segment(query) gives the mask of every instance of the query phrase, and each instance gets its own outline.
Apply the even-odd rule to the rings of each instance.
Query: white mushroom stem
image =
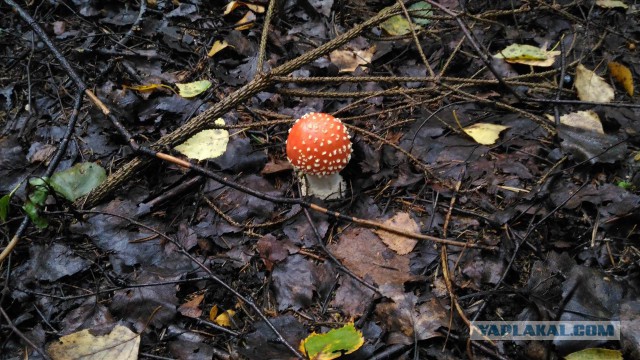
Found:
[[[322,199],[339,199],[343,197],[346,189],[346,184],[339,173],[322,176],[307,174],[302,178],[302,196],[313,195]]]

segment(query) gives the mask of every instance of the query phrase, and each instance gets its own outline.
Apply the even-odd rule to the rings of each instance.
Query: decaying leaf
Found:
[[[146,84],[144,85],[122,85],[123,89],[128,89],[140,92],[151,92],[157,89],[164,88],[169,90],[173,92],[175,92],[171,87],[163,84]]]
[[[179,95],[185,98],[189,98],[194,97],[202,93],[208,89],[213,84],[208,80],[202,80],[194,82],[181,84],[182,83],[178,83],[174,84],[179,88]]]
[[[376,233],[386,245],[400,255],[405,255],[411,252],[419,241],[417,240],[383,230],[375,230]],[[420,229],[418,225],[407,212],[400,212],[384,222],[385,225],[391,226],[403,229],[411,232],[418,233]]]
[[[356,70],[358,66],[370,64],[374,53],[376,49],[375,45],[370,48],[366,50],[336,50],[330,53],[330,59],[333,64],[337,66],[340,72],[352,72]]]
[[[351,322],[340,328],[334,329],[322,334],[313,333],[305,339],[301,341],[299,349],[311,359],[318,360],[328,360],[337,358],[344,354],[349,354],[359,349],[364,343],[364,338],[361,332],[355,328],[354,323]]]
[[[477,123],[463,128],[464,132],[471,137],[478,143],[484,145],[490,145],[494,144],[499,137],[500,132],[508,128],[508,126],[486,123]]]
[[[530,45],[522,44],[513,44],[493,55],[496,58],[501,58],[510,63],[516,63],[534,66],[545,67],[551,66],[555,61],[556,56],[560,55],[560,51],[547,51]]]
[[[625,90],[630,96],[634,96],[634,90],[633,77],[631,72],[629,68],[622,64],[615,62],[610,62],[608,65],[609,71],[611,75],[616,81],[622,85]]]
[[[614,98],[614,90],[605,80],[590,70],[589,70],[581,64],[576,67],[575,86],[579,99],[583,101],[598,102],[606,103],[611,102]]]
[[[207,55],[208,57],[212,57],[217,53],[225,48],[229,46],[228,42],[224,40],[216,40],[209,51]]]
[[[623,1],[615,0],[596,0],[596,5],[597,5],[604,8],[617,8],[628,9],[628,5],[626,5]]]
[[[107,335],[94,335],[87,329],[61,337],[58,341],[49,344],[47,351],[53,360],[65,360],[76,359],[91,360],[106,359],[129,360],[137,360],[140,342],[140,336],[123,326],[117,325]]]

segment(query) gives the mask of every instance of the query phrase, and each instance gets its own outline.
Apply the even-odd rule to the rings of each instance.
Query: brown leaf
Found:
[[[378,229],[374,231],[382,240],[386,245],[400,255],[405,255],[411,252],[419,241],[417,240],[383,230]],[[420,229],[418,225],[411,217],[408,213],[400,212],[384,222],[384,225],[400,228],[411,232],[418,233]]]
[[[203,310],[199,308],[204,298],[204,293],[196,296],[191,300],[179,306],[178,310],[182,315],[193,318],[199,318],[202,314]]]

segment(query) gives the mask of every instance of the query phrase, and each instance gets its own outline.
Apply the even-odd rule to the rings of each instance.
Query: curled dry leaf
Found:
[[[372,46],[372,47],[366,50],[336,50],[330,53],[330,59],[333,64],[337,66],[340,72],[352,72],[356,70],[358,66],[370,64],[371,60],[376,50],[376,46]]]

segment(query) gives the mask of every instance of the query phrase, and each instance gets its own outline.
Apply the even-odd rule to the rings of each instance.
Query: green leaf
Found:
[[[27,200],[23,207],[23,208],[32,222],[39,228],[42,229],[46,228],[48,225],[48,220],[40,215],[40,207],[29,200]]]
[[[193,82],[181,84],[175,83],[179,90],[179,95],[185,98],[195,97],[208,89],[212,84],[209,80],[202,80]]]
[[[629,182],[625,181],[619,181],[617,184],[617,186],[622,188],[626,190],[628,190],[632,188],[633,186],[633,184]]]
[[[400,14],[391,17],[380,24],[381,28],[390,35],[395,36],[405,35],[411,33],[411,27],[409,22],[406,18],[404,14]],[[431,9],[431,5],[423,1],[420,1],[408,7],[409,12],[413,23],[416,30],[430,23],[430,19],[423,18],[432,15]]]
[[[566,360],[623,360],[622,354],[620,351],[600,348],[590,348],[575,352],[570,354],[565,357]]]
[[[48,220],[40,215],[40,209],[44,206],[49,193],[49,187],[47,184],[47,178],[31,178],[29,181],[29,188],[30,192],[27,200],[23,206],[23,208],[31,220],[38,228],[43,229],[48,226]]]
[[[10,200],[13,195],[21,185],[23,183],[21,182],[8,194],[6,194],[0,198],[0,219],[2,222],[6,221],[10,204]]]
[[[361,332],[356,329],[353,322],[345,325],[341,328],[330,330],[329,332],[322,334],[313,333],[301,342],[300,346],[300,350],[307,355],[310,359],[319,360],[328,360],[337,358],[344,354],[349,354],[359,349],[364,344],[364,339]]]
[[[221,129],[209,129],[207,130],[203,130],[175,148],[179,152],[192,159],[201,160],[215,158],[223,154],[226,150],[229,138],[229,134],[227,130]],[[220,118],[215,121],[215,124],[221,125],[225,124],[223,119]]]
[[[48,182],[53,189],[69,201],[73,201],[87,194],[103,182],[106,178],[106,171],[99,164],[86,162],[78,164],[64,171],[55,173]]]

